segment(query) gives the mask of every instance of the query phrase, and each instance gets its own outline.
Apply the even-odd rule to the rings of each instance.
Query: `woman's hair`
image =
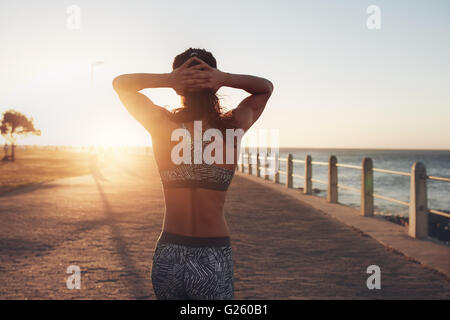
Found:
[[[216,93],[210,89],[203,89],[198,91],[183,93],[183,107],[172,110],[172,120],[179,123],[182,122],[187,122],[195,120],[200,120],[205,116],[211,126],[220,130],[223,130],[227,128],[234,127],[231,121],[231,117],[225,116],[224,113],[226,110],[220,106],[219,99]],[[217,69],[217,64],[216,60],[212,54],[204,49],[190,48],[175,57],[172,67],[175,69],[181,66],[186,61],[194,55],[212,67]],[[193,66],[200,63],[194,60],[189,66]]]

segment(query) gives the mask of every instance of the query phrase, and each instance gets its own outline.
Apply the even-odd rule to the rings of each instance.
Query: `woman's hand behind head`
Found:
[[[189,86],[188,82],[186,80],[189,78],[186,78],[187,71],[196,66],[189,67],[193,62],[197,62],[198,64],[197,65],[204,62],[198,58],[194,56],[186,61],[179,67],[175,69],[170,73],[171,83],[171,87],[175,90],[177,94],[182,95],[186,92]]]
[[[223,84],[226,74],[215,68],[210,67],[209,65],[202,61],[201,63],[191,67],[187,69],[183,72],[183,78],[187,86],[187,91],[198,91],[202,90],[207,89],[213,90],[213,92],[217,92]]]

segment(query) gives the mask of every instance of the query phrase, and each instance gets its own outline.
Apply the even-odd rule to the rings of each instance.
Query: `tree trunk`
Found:
[[[8,151],[8,145],[6,142],[4,145],[4,158],[3,156],[2,161],[7,161],[9,160]]]
[[[15,144],[11,144],[11,161],[15,161],[15,146],[16,148]]]

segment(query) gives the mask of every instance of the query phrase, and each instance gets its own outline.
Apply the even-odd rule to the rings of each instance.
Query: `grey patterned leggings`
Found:
[[[157,299],[163,299],[176,300],[180,299],[189,300],[224,300],[233,299],[234,292],[232,251],[231,246],[225,238],[195,238],[171,234],[163,232],[157,244],[153,258],[152,271],[152,282],[154,291]]]

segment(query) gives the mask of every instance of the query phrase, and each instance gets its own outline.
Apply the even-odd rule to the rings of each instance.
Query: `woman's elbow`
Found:
[[[118,76],[114,78],[112,82],[113,89],[116,91],[120,91],[121,89],[121,76]]]
[[[268,93],[271,94],[272,94],[273,90],[274,90],[274,86],[272,82],[271,81],[266,79],[268,84]]]
[[[127,78],[125,74],[117,76],[113,79],[112,84],[113,87],[116,92],[122,91],[126,91],[130,90],[129,85],[129,81],[127,81]]]

